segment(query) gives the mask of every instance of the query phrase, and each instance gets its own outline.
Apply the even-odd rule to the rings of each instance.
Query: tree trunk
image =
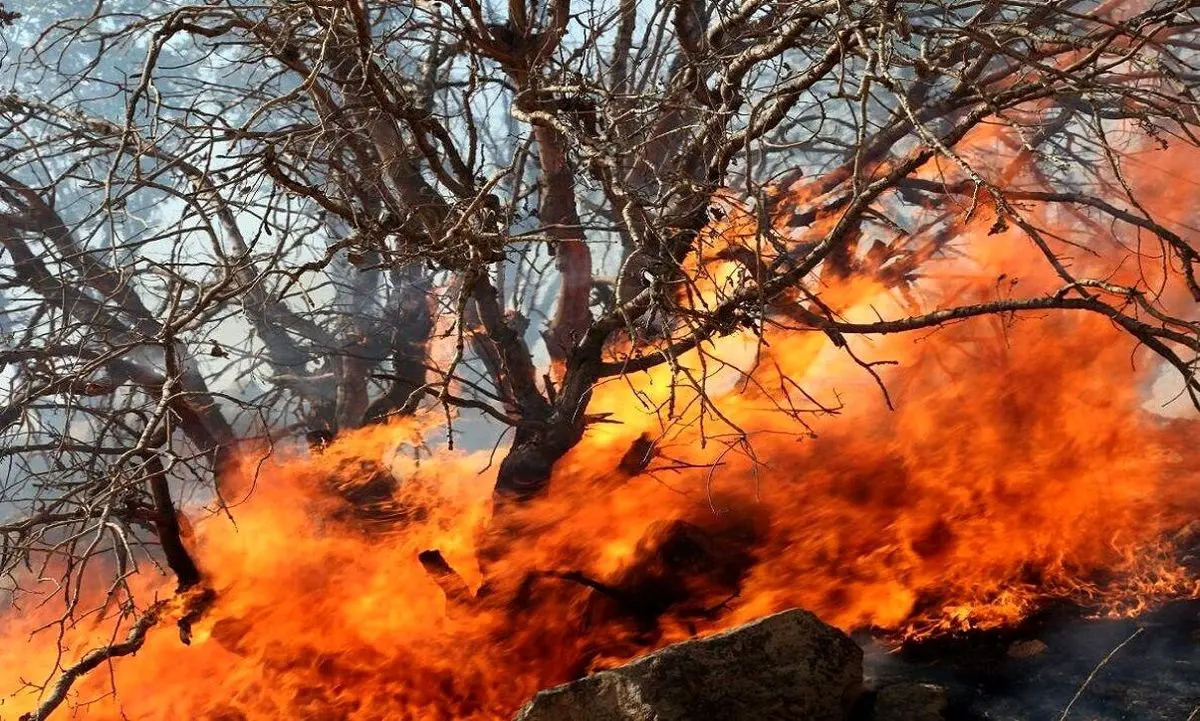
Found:
[[[170,493],[166,472],[157,454],[148,451],[144,456],[146,465],[148,486],[153,503],[155,533],[160,543],[167,565],[176,576],[177,584],[176,592],[181,593],[199,584],[202,579],[202,573],[185,545],[183,528]]]
[[[495,489],[497,508],[510,501],[525,502],[543,494],[548,488],[554,464],[580,441],[584,428],[581,422],[572,422],[555,412],[547,423],[518,426],[515,439],[507,454],[500,464]]]

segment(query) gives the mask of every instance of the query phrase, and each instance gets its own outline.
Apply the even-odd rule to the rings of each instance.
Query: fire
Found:
[[[185,647],[164,623],[137,653],[83,679],[72,696],[75,717],[90,719],[506,719],[535,691],[690,635],[718,630],[785,607],[802,606],[843,629],[873,629],[895,640],[1012,624],[1052,597],[1073,599],[1104,613],[1131,613],[1164,598],[1200,594],[1200,582],[1176,562],[1170,538],[1200,510],[1196,454],[1183,437],[1195,423],[1170,422],[1142,408],[1157,369],[1102,317],[1048,313],[1035,316],[995,316],[918,334],[847,339],[855,358],[895,362],[875,367],[895,411],[869,373],[822,333],[767,329],[764,344],[748,334],[728,336],[679,362],[701,380],[719,412],[665,367],[598,387],[592,408],[611,414],[556,466],[550,497],[492,518],[489,502],[495,467],[485,454],[420,450],[426,421],[402,421],[345,433],[321,453],[246,454],[240,469],[221,483],[233,513],[194,518],[196,554],[217,596]],[[964,259],[930,263],[921,287],[928,306],[1055,286],[1043,260],[1012,231],[989,234],[990,217],[963,224]],[[0,717],[14,719],[37,704],[35,689],[56,662],[53,638],[31,633],[53,608],[8,615],[0,669],[11,688]],[[855,278],[822,295],[850,320],[907,312],[909,300],[871,278]],[[382,508],[385,523],[365,523],[329,486],[359,487],[383,471],[402,482]],[[90,618],[66,631],[64,664],[111,640],[111,619]],[[1093,261],[1113,265],[1113,277],[1132,272],[1115,249]],[[718,294],[729,267],[712,267],[704,294]],[[145,597],[170,592],[148,576],[138,579]]]

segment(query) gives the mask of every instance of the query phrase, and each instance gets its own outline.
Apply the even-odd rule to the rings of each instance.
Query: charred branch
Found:
[[[168,601],[160,601],[145,610],[132,625],[123,641],[87,653],[76,663],[64,669],[47,697],[41,702],[36,710],[21,716],[19,721],[43,721],[65,701],[68,693],[77,680],[94,669],[116,658],[136,653],[144,644],[148,633],[157,623],[168,605]]]

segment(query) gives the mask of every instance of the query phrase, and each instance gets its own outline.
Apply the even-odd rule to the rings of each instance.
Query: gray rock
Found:
[[[946,689],[937,685],[921,683],[898,683],[883,687],[878,691],[871,719],[875,721],[943,721],[948,704]]]
[[[843,633],[803,610],[789,610],[708,638],[686,641],[625,665],[538,694],[518,714],[515,721],[843,721],[862,687],[862,649]]]

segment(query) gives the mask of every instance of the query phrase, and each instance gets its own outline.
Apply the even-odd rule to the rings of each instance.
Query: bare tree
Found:
[[[178,3],[125,0],[73,18],[12,19],[2,114],[0,327],[11,339],[0,355],[8,385],[0,408],[5,474],[2,570],[10,574],[22,560],[64,565],[72,611],[90,558],[107,552],[118,570],[111,593],[146,560],[165,562],[184,590],[202,582],[176,515],[182,492],[218,495],[221,466],[239,443],[304,436],[317,447],[340,431],[430,406],[479,414],[512,432],[495,489],[502,507],[546,492],[553,466],[604,413],[588,405],[597,382],[667,364],[677,384],[704,382],[678,359],[720,336],[781,325],[822,334],[850,354],[845,337],[926,329],[973,316],[1056,310],[1102,314],[1176,370],[1193,402],[1200,406],[1197,248],[1176,219],[1155,216],[1128,177],[1127,153],[1147,143],[1197,144],[1197,2],[1164,0],[1151,3],[759,0],[429,2],[344,0]],[[905,294],[966,226],[980,218],[1034,246],[1062,283],[1052,290],[929,308],[913,301],[910,315],[850,323],[822,289],[851,275],[870,277]],[[1056,235],[1046,219],[1065,212],[1160,270],[1127,283],[1070,262],[1079,240]],[[979,162],[970,148],[991,127],[1008,143],[1004,162]],[[718,281],[715,263],[740,266],[737,283]],[[724,423],[716,404],[701,411]]]

